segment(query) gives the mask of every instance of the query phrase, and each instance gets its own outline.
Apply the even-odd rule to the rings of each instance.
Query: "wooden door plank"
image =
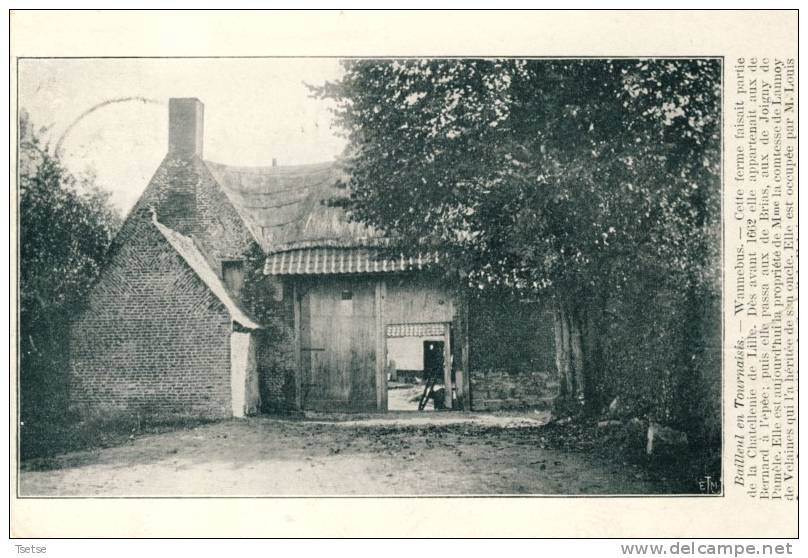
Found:
[[[385,371],[386,369],[386,344],[384,326],[384,317],[385,283],[383,279],[377,279],[375,286],[375,330],[376,344],[375,348],[376,364],[375,377],[377,410],[387,412],[387,380]]]
[[[467,411],[471,411],[471,406],[470,375],[469,338],[469,304],[468,300],[464,298],[461,302],[461,306],[460,321],[461,325],[459,335],[461,346],[461,362],[462,378],[457,378],[458,383],[462,383],[463,401],[463,409]]]
[[[297,281],[293,279],[292,282],[293,287],[292,291],[294,315],[294,343],[295,375],[295,408],[302,411],[302,400],[301,393],[303,370],[302,372],[301,345],[301,320],[300,301],[298,295],[298,290]]]

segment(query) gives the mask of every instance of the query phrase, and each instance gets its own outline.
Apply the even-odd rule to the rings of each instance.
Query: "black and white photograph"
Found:
[[[327,496],[720,496],[722,492],[722,107],[724,60],[720,57],[403,57],[20,58],[17,69],[18,325],[18,497]]]

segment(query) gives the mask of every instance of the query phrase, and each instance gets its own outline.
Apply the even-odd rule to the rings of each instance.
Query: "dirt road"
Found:
[[[519,417],[430,413],[430,418],[415,414],[405,417],[390,416],[344,420],[320,417],[303,420],[287,420],[265,417],[225,421],[173,432],[137,437],[120,447],[70,453],[59,457],[27,461],[20,474],[19,490],[22,496],[150,496],[185,495],[234,496],[289,495],[607,494],[611,493],[636,494],[659,492],[639,469],[602,460],[585,453],[571,453],[545,448],[541,427],[546,417],[536,415]]]

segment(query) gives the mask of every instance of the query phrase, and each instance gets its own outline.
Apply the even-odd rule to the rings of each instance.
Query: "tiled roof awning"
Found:
[[[342,274],[398,272],[425,269],[429,264],[438,262],[437,253],[430,256],[421,255],[414,257],[384,258],[379,256],[378,250],[362,248],[309,248],[269,254],[263,272],[268,275]]]
[[[386,335],[388,338],[393,337],[428,337],[443,336],[446,332],[447,325],[444,323],[418,323],[416,324],[391,324],[386,327]]]

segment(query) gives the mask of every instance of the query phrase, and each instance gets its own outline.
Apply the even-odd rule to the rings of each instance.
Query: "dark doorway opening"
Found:
[[[436,410],[441,410],[446,408],[445,402],[446,392],[446,388],[444,379],[445,345],[443,341],[438,341],[430,340],[423,343],[424,388],[419,403],[419,410],[424,410],[429,404]]]
[[[434,377],[442,382],[444,370],[444,341],[423,341],[424,351],[424,358],[423,358],[425,374],[427,378]]]
[[[448,409],[453,407],[447,400],[445,387],[447,370],[451,368],[452,356],[449,349],[452,345],[451,340],[450,324],[445,322],[405,323],[386,324],[384,379],[386,380],[387,411],[428,411]]]

